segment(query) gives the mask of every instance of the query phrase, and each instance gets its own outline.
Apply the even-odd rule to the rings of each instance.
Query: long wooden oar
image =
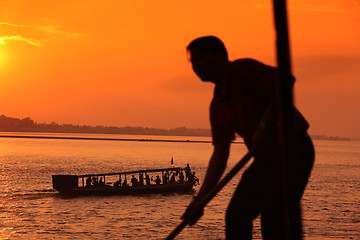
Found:
[[[250,151],[232,168],[232,170],[231,171],[227,173],[221,181],[216,185],[213,188],[210,192],[201,199],[200,198],[198,204],[194,207],[193,211],[187,216],[191,216],[206,206],[221,189],[241,170],[252,157],[254,152]],[[167,240],[171,240],[175,238],[182,230],[184,228],[188,225],[189,221],[189,217],[185,217],[179,225],[170,233],[166,239]]]

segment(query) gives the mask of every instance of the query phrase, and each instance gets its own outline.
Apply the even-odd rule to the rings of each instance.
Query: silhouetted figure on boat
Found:
[[[146,185],[151,185],[150,178],[148,174],[146,173],[145,172],[145,177]]]
[[[131,180],[132,186],[138,186],[139,185],[138,180],[133,174]]]
[[[114,183],[114,187],[120,187],[121,186],[121,182],[122,182],[121,176],[119,176],[119,180]]]
[[[185,180],[185,178],[182,170],[181,172],[180,170],[179,175],[179,182],[184,182]]]
[[[144,185],[144,180],[143,173],[139,173],[139,185],[142,185],[140,186]]]
[[[167,172],[165,172],[163,176],[163,184],[167,184],[169,180],[169,176]]]
[[[241,59],[229,62],[227,51],[223,43],[217,37],[209,36],[196,39],[187,46],[193,70],[202,81],[214,83],[215,87],[213,99],[210,106],[210,120],[212,132],[212,141],[214,148],[205,177],[197,196],[188,207],[183,217],[188,217],[193,207],[197,205],[197,199],[202,199],[217,183],[224,172],[229,155],[231,142],[235,139],[235,133],[239,134],[243,139],[246,145],[254,154],[254,161],[245,172],[231,200],[226,213],[226,240],[237,239],[245,240],[252,239],[252,222],[260,214],[263,239],[280,240],[284,239],[284,216],[289,216],[288,228],[291,235],[289,239],[301,239],[302,234],[300,201],[309,177],[314,161],[314,151],[312,142],[307,133],[309,125],[295,107],[291,106],[293,111],[292,134],[299,151],[291,151],[291,158],[286,159],[287,164],[286,175],[288,201],[283,202],[283,191],[281,186],[282,172],[281,154],[278,142],[276,101],[275,101],[277,69],[252,59]],[[190,224],[195,224],[202,215],[202,210],[190,218]],[[288,204],[290,211],[285,215],[283,211],[283,204]],[[289,80],[290,85],[294,83],[294,78]]]
[[[86,186],[91,186],[92,185],[92,181],[91,177],[88,177],[86,180]]]
[[[196,187],[196,184],[199,184],[199,180],[196,176],[196,174],[197,173],[193,172],[189,174],[188,182],[190,182],[194,184]]]
[[[156,185],[160,185],[161,184],[161,180],[159,176],[157,174],[155,181]]]
[[[119,180],[114,183],[114,187],[120,187],[121,183],[121,180]]]
[[[125,178],[122,185],[123,187],[127,187],[128,185],[126,177]]]
[[[100,177],[99,183],[97,184],[101,185],[105,185],[105,183],[103,179],[103,177]]]
[[[174,172],[171,176],[170,181],[170,183],[176,183],[176,176]]]
[[[98,178],[97,177],[93,177],[92,180],[92,185],[94,186],[98,185]]]
[[[191,169],[189,165],[190,164],[187,164],[184,169],[185,171],[185,177],[188,182],[189,176],[191,173]]]

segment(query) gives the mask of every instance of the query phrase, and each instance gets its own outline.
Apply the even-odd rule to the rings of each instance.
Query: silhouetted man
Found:
[[[227,51],[223,43],[218,38],[211,36],[197,38],[189,44],[187,48],[194,71],[203,82],[211,82],[215,84],[214,96],[210,108],[210,119],[212,130],[212,140],[214,148],[208,167],[204,181],[197,195],[182,217],[187,217],[192,208],[196,205],[198,200],[208,193],[219,180],[224,172],[229,154],[231,142],[235,139],[235,132],[243,138],[246,146],[254,152],[254,161],[244,173],[240,182],[234,193],[226,213],[226,239],[252,239],[252,221],[261,214],[262,234],[264,239],[284,240],[284,213],[281,182],[281,163],[277,137],[276,116],[274,101],[276,86],[276,68],[264,64],[252,59],[241,59],[229,62]],[[289,230],[292,240],[301,239],[302,234],[300,201],[310,174],[314,160],[314,151],[312,142],[307,133],[308,123],[294,107],[293,111],[294,119],[293,125],[299,153],[286,160],[290,163],[286,171],[289,198],[287,203],[290,207],[290,211],[286,213],[289,217]],[[202,215],[202,211],[190,219],[190,225],[195,224]]]

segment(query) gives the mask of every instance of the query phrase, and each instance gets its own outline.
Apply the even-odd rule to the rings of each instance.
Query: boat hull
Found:
[[[183,192],[193,192],[193,184],[189,182],[183,183],[164,184],[156,185],[133,186],[123,187],[116,187],[107,185],[103,186],[74,187],[66,189],[56,189],[61,193],[65,194],[82,195],[121,195],[144,194],[168,193]]]

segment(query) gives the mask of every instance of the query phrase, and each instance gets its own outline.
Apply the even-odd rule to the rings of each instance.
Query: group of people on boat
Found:
[[[143,172],[139,173],[139,177],[138,178],[134,175],[133,174],[130,180],[132,186],[156,185],[177,183],[192,182],[195,184],[193,185],[199,184],[199,180],[197,177],[195,172],[191,172],[189,165],[188,163],[187,166],[183,169],[185,170],[174,171],[168,172],[170,171],[166,171],[161,175],[163,176],[156,175],[155,178],[153,176],[149,176],[149,174],[145,172]],[[114,183],[114,187],[118,187],[122,186],[125,187],[130,186],[127,180],[125,174],[125,179],[123,180],[119,176],[119,180]]]
[[[86,186],[92,186],[101,185],[105,185],[105,182],[101,176],[99,180],[97,177],[88,177],[86,180]]]
[[[126,177],[126,174],[124,174],[125,178],[122,181],[121,174],[119,175],[119,179],[112,185],[115,187],[127,187],[131,186],[133,187],[138,186],[151,185],[172,184],[177,183],[192,182],[194,185],[199,184],[199,180],[196,175],[196,173],[191,171],[189,164],[187,164],[185,168],[180,170],[165,171],[161,174],[161,178],[159,175],[155,175],[155,179],[146,172],[140,172],[138,178],[133,174],[131,178],[129,183]],[[101,176],[98,181],[98,177],[88,177],[86,180],[86,186],[92,186],[107,185]]]
[[[162,175],[162,180],[161,180],[159,175],[156,176],[155,183],[156,185],[165,184],[181,183],[186,182],[192,182],[194,185],[199,184],[199,180],[197,177],[195,172],[191,172],[190,169],[190,167],[188,171],[187,170],[185,167],[185,173],[181,170],[178,172],[174,172],[170,173],[166,172]]]

